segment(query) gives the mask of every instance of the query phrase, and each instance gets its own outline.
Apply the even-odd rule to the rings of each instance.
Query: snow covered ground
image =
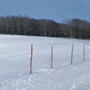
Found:
[[[27,36],[5,35],[0,35],[0,90],[90,90],[90,41],[88,40],[80,40],[70,39],[58,38],[40,37],[36,37],[32,36],[32,37]],[[30,45],[33,44],[34,46],[33,65],[33,70],[31,75],[29,74],[30,60]],[[50,60],[51,54],[50,56],[51,51],[51,47],[53,44],[54,50],[54,54],[53,69],[50,69]],[[73,43],[74,45],[74,52],[73,65],[70,65],[71,53],[71,47]],[[86,52],[85,61],[83,61],[83,46],[84,42],[86,45]]]

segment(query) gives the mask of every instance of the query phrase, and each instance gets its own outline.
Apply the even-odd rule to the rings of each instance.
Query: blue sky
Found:
[[[13,15],[23,15],[21,16],[27,15],[33,18],[40,19],[44,18],[49,19],[55,20],[55,21],[59,22],[63,22],[63,20],[71,19],[73,18],[77,18],[84,19],[90,21],[90,0],[0,0],[0,16]]]

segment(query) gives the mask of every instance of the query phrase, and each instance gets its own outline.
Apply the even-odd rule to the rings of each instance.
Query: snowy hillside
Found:
[[[70,39],[58,38],[40,37],[19,36],[14,35],[0,35],[0,90],[90,90],[90,41],[88,40],[78,40]],[[32,74],[31,75],[29,74],[30,60],[30,54],[31,44],[33,44],[34,45],[33,66]],[[54,52],[54,58],[53,65],[53,69],[50,69],[51,51],[51,46],[53,46]],[[73,43],[74,45],[74,52],[73,63],[74,64],[70,65],[71,55],[71,47]],[[85,61],[83,61],[83,46],[84,42],[86,45],[86,52]]]

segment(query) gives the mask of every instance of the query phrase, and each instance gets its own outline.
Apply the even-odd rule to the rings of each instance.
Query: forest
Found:
[[[58,23],[53,20],[45,19],[37,19],[31,18],[28,16],[23,16],[17,15],[19,16],[0,16],[0,34],[5,34],[20,35],[36,36],[54,37],[60,37],[71,38],[86,39],[90,39],[90,22],[89,22],[85,20],[77,19],[77,18],[65,20],[64,21],[63,23]]]

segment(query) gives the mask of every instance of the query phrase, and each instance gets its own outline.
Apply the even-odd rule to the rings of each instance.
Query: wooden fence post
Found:
[[[51,68],[53,68],[53,45],[51,48]]]
[[[71,56],[71,64],[72,66],[73,57],[73,53],[74,45],[72,44]]]
[[[31,53],[30,64],[30,75],[32,72],[32,63],[33,51],[33,44],[31,44]]]
[[[85,61],[85,44],[83,44],[83,61]]]

